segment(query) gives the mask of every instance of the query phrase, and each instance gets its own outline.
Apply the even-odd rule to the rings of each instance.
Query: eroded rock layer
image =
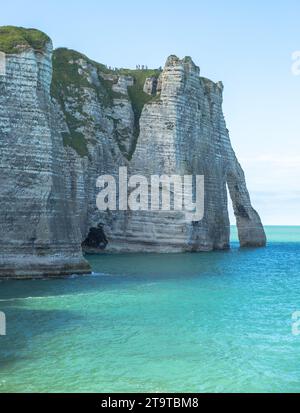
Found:
[[[80,53],[66,49],[55,50],[52,60],[52,45],[47,36],[35,31],[15,31],[12,44],[3,35],[13,28],[0,29],[0,48],[5,54],[5,74],[0,75],[0,165],[1,169],[0,226],[1,230],[0,249],[0,276],[27,277],[89,272],[88,267],[81,253],[81,244],[85,251],[136,251],[159,252],[204,251],[229,248],[230,229],[227,204],[227,186],[231,197],[237,221],[241,246],[263,246],[267,242],[259,216],[252,207],[243,172],[232,149],[222,110],[222,84],[200,77],[200,70],[189,57],[181,60],[175,56],[169,57],[163,70],[145,70],[112,69],[92,61]],[[98,176],[108,174],[117,177],[121,166],[129,167],[129,174],[156,175],[205,175],[205,204],[203,220],[190,222],[183,212],[99,211],[96,207],[96,181]]]
[[[60,133],[57,130],[54,108],[50,98],[50,87],[52,76],[52,44],[48,40],[38,51],[25,45],[18,53],[6,55],[5,72],[0,78],[0,186],[1,190],[0,205],[0,277],[26,278],[88,273],[90,269],[81,252],[81,235],[76,217],[73,213],[73,202],[66,194],[66,184],[63,169],[65,154]]]
[[[199,69],[189,57],[182,60],[170,55],[159,80],[161,93],[152,101],[145,105],[140,121],[140,134],[135,152],[130,166],[132,172],[148,176],[155,175],[204,175],[205,183],[205,197],[204,218],[198,222],[188,221],[184,213],[175,213],[133,212],[127,213],[122,226],[119,222],[110,230],[111,248],[116,250],[169,252],[180,251],[204,251],[216,249],[225,249],[229,247],[230,228],[227,205],[227,183],[230,191],[238,226],[241,246],[261,246],[266,244],[265,234],[258,214],[252,208],[243,173],[231,146],[222,111],[222,97],[223,87],[222,83],[215,83],[199,76]]]

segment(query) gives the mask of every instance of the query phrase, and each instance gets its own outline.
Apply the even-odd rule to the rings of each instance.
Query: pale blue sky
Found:
[[[133,67],[137,64],[145,64],[152,68],[162,66],[170,53],[182,57],[190,54],[201,69],[201,74],[216,81],[222,80],[225,86],[224,95],[224,111],[233,145],[245,171],[254,206],[260,213],[265,224],[300,224],[300,138],[300,76],[293,76],[291,69],[293,52],[300,49],[300,2],[295,0],[279,1],[233,1],[196,0],[172,1],[154,0],[150,2],[129,0],[115,0],[111,2],[98,0],[70,1],[45,0],[41,2],[29,0],[23,1],[16,0],[1,4],[0,25],[16,25],[41,29],[51,36],[55,47],[65,46],[82,52],[95,60],[112,66]]]

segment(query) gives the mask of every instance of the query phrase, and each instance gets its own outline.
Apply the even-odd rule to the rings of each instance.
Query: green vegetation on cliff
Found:
[[[72,131],[72,134],[66,133],[67,132],[62,133],[63,139],[63,143],[65,147],[68,146],[74,149],[81,157],[88,156],[88,150],[87,143],[82,133],[74,131]]]
[[[59,48],[54,51],[53,56],[53,72],[52,85],[51,92],[54,97],[59,99],[61,93],[65,91],[68,86],[72,84],[79,88],[80,87],[88,87],[89,85],[88,81],[84,77],[79,74],[78,69],[78,65],[69,63],[72,61],[75,61],[83,58],[83,55],[75,51],[63,48]]]
[[[107,73],[108,71],[105,66],[94,62],[84,55],[76,51],[65,48],[59,48],[54,51],[53,58],[53,75],[51,87],[51,95],[59,102],[64,114],[70,133],[64,133],[63,136],[64,145],[72,147],[82,157],[88,155],[87,141],[84,135],[78,130],[89,117],[84,111],[83,107],[84,101],[84,94],[83,89],[88,88],[93,89],[104,106],[112,106],[114,97],[119,97],[119,94],[113,92],[112,87],[113,83],[98,76],[97,82],[89,81],[87,76],[82,68],[81,61],[95,68],[98,72]],[[82,121],[78,121],[65,106],[65,100],[71,97],[75,105],[76,112],[82,117]]]
[[[59,103],[64,113],[69,130],[68,134],[64,134],[63,138],[65,146],[69,146],[75,149],[80,156],[88,156],[88,150],[86,138],[80,129],[84,126],[85,118],[88,122],[89,115],[85,113],[83,108],[85,100],[84,93],[84,88],[93,89],[104,107],[113,107],[114,99],[121,98],[125,96],[113,91],[113,84],[118,81],[118,77],[122,75],[131,77],[135,80],[133,86],[128,87],[128,94],[134,114],[134,135],[137,141],[140,130],[140,117],[145,104],[146,104],[158,98],[145,93],[143,89],[146,79],[150,77],[154,77],[158,78],[161,72],[160,70],[137,69],[138,70],[122,69],[111,69],[104,65],[93,61],[81,53],[65,48],[59,48],[53,52],[53,76],[51,88],[51,94]],[[38,52],[42,52],[46,44],[52,40],[41,31],[34,29],[27,29],[22,27],[4,26],[0,28],[0,51],[9,54],[16,54],[28,49],[32,49]],[[65,103],[70,97],[73,102],[73,106],[72,110],[66,107]],[[91,79],[88,75],[91,68],[96,74],[97,79]],[[74,109],[77,113],[76,118],[71,114]]]
[[[146,79],[152,77],[158,78],[161,73],[159,69],[155,70],[149,69],[139,70],[121,69],[117,70],[117,74],[129,76],[133,77],[135,85],[128,87],[128,92],[135,118],[135,128],[134,133],[137,139],[140,131],[139,123],[142,111],[145,105],[146,104],[153,100],[153,96],[146,93],[143,90]]]
[[[105,106],[111,106],[113,103],[113,99],[120,96],[112,90],[113,82],[104,79],[99,77],[98,81],[101,83],[99,84],[92,83],[87,80],[87,77],[79,73],[81,66],[77,63],[81,60],[97,69],[97,71],[106,74],[114,73],[108,70],[104,65],[95,62],[79,52],[65,48],[59,48],[54,51],[53,56],[53,75],[51,91],[52,96],[59,100],[64,92],[70,92],[67,90],[71,85],[79,89],[85,87],[94,89],[96,93],[100,95],[101,100]]]
[[[38,30],[34,29],[26,29],[21,27],[7,26],[2,26],[0,29],[0,51],[8,54],[12,54],[19,53],[24,50],[32,48],[36,51],[42,51],[47,43],[51,41],[49,37],[44,33]]]
[[[162,70],[153,70],[143,69],[139,70],[121,69],[111,69],[90,59],[81,53],[65,48],[59,48],[54,51],[53,56],[53,76],[51,88],[51,94],[60,104],[66,119],[70,133],[69,135],[64,134],[64,145],[73,147],[81,157],[88,154],[86,137],[80,132],[80,127],[84,126],[84,119],[89,120],[89,116],[84,112],[83,105],[85,100],[84,95],[84,88],[93,89],[102,105],[107,108],[113,107],[114,99],[121,98],[125,96],[113,91],[113,84],[118,81],[120,75],[133,77],[134,82],[133,86],[128,87],[128,93],[134,114],[135,121],[134,126],[134,135],[137,140],[140,130],[139,124],[140,118],[144,105],[156,98],[143,91],[144,85],[147,78],[154,77],[158,78]],[[71,99],[75,103],[76,111],[82,118],[81,122],[77,120],[73,117],[65,106],[65,101]]]

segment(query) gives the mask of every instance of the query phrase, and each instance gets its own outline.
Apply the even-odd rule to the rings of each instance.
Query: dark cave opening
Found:
[[[98,249],[103,250],[107,247],[108,241],[104,231],[103,226],[104,225],[100,224],[96,227],[94,227],[90,228],[88,236],[82,244],[83,249],[84,248],[91,249]]]

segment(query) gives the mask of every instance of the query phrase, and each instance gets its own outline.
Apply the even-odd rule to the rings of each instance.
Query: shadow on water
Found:
[[[0,336],[0,372],[11,367],[20,360],[29,361],[35,358],[33,347],[33,342],[35,338],[43,336],[51,338],[58,330],[62,330],[71,326],[80,326],[84,318],[79,313],[63,310],[57,310],[49,309],[49,310],[25,308],[22,303],[15,304],[15,302],[6,302],[1,304],[1,311],[5,311],[7,324],[7,336]]]
[[[97,293],[102,291],[122,293],[123,290],[145,284],[153,283],[183,282],[190,279],[208,276],[222,276],[224,267],[234,265],[239,254],[239,249],[228,251],[207,253],[179,254],[124,254],[116,255],[108,254],[87,257],[96,275],[81,277],[74,277],[58,279],[19,281],[0,281],[0,310],[6,314],[7,324],[7,336],[0,338],[0,374],[2,369],[13,367],[16,362],[23,361],[29,362],[36,357],[32,349],[34,342],[52,337],[59,329],[63,333],[73,328],[80,329],[82,322],[86,321],[85,316],[75,304],[77,299],[81,302],[79,296]],[[71,302],[72,311],[65,308],[65,300],[74,295]]]
[[[236,243],[231,250],[195,253],[169,254],[114,254],[90,255],[86,257],[91,265],[94,275],[54,279],[18,281],[11,280],[0,282],[0,312],[7,301],[28,298],[71,295],[80,293],[82,294],[104,289],[127,288],[130,283],[158,282],[177,279],[198,278],[202,276],[221,276],[224,272],[224,268],[230,269],[239,266],[239,261],[251,256],[259,257],[265,254],[266,249],[240,249]]]
[[[227,274],[232,274],[239,266],[244,267],[244,261],[252,261],[257,266],[264,267],[264,261],[272,259],[288,259],[290,250],[292,254],[296,248],[299,252],[299,242],[294,242],[300,240],[300,227],[291,228],[287,227],[266,227],[269,243],[266,248],[239,248],[236,228],[232,227],[231,249],[226,251],[176,254],[113,254],[91,255],[86,257],[91,265],[94,275],[57,279],[22,281],[0,281],[0,311],[3,304],[9,299],[33,297],[43,297],[69,295],[81,293],[89,293],[96,290],[122,288],[126,288],[129,283],[139,283],[164,281],[169,279],[198,278],[204,276],[218,276],[223,275],[225,270]]]

